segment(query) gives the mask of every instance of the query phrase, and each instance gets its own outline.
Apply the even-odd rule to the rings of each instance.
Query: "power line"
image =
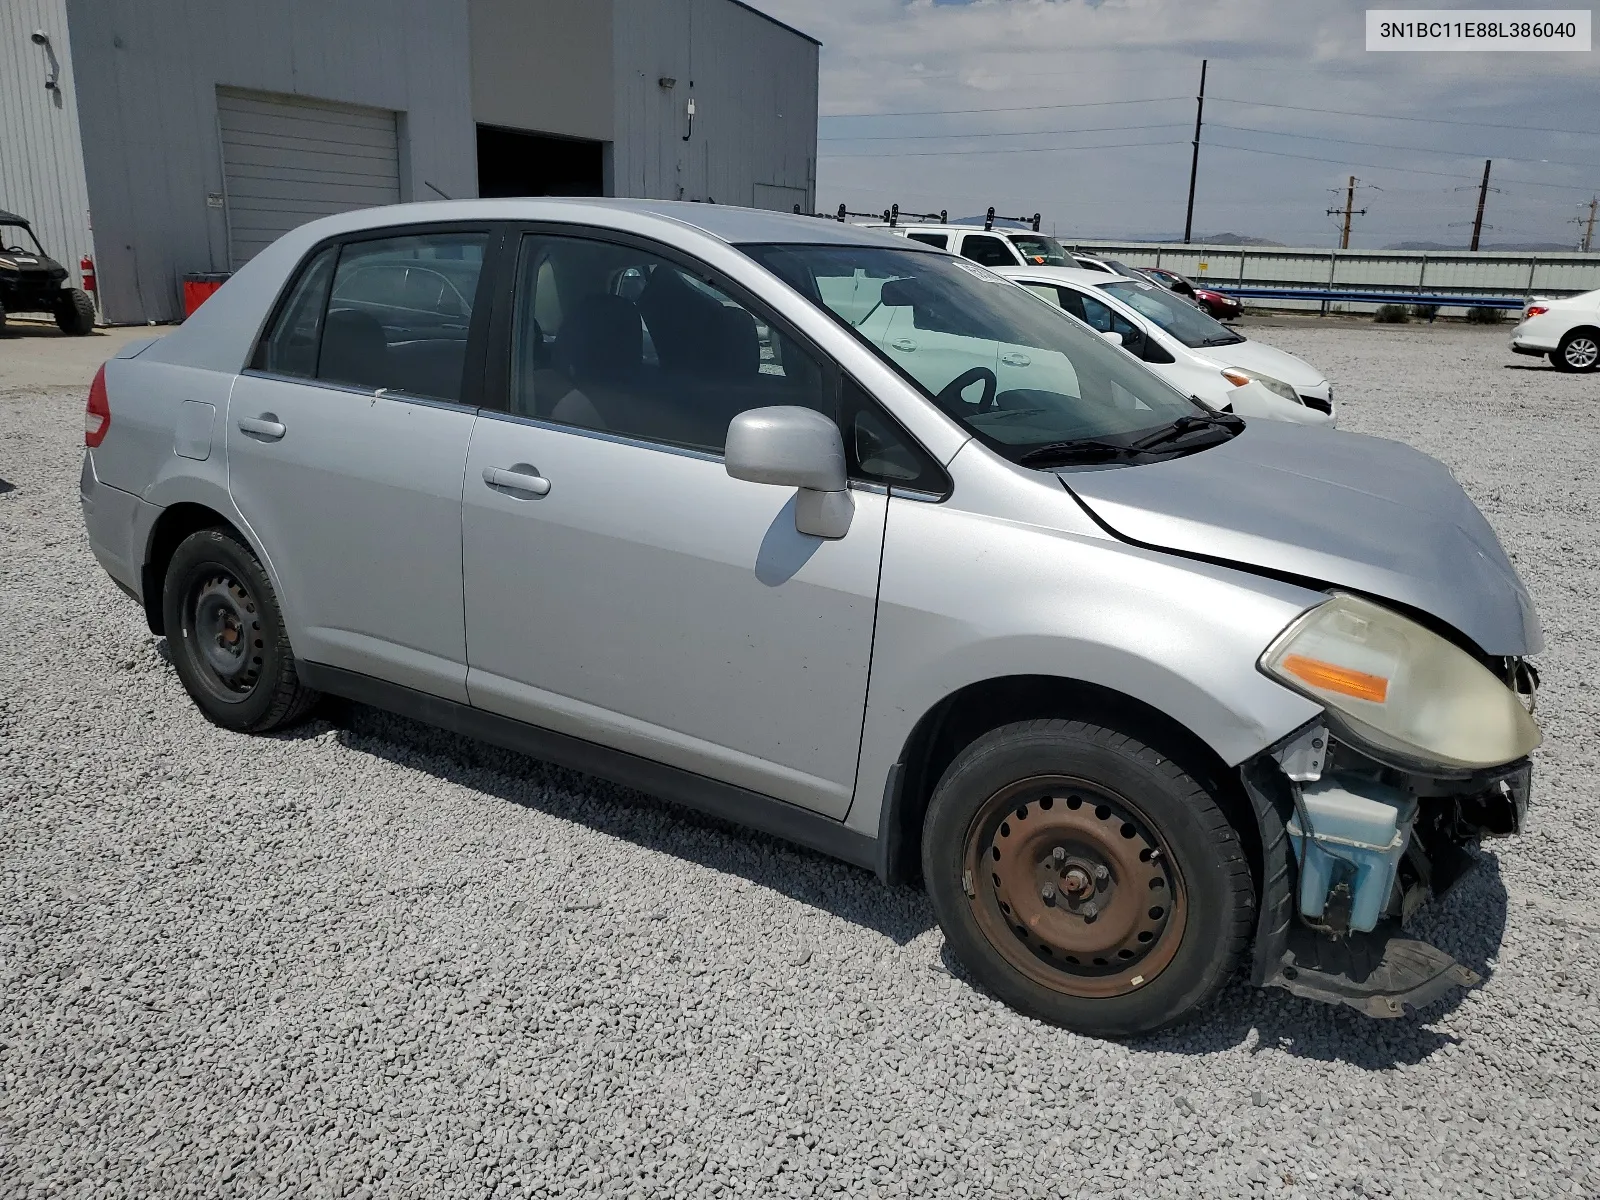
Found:
[[[1211,128],[1309,140],[1324,141],[1361,146],[1369,148],[1431,153],[1456,157],[1475,157],[1474,152],[1446,150],[1429,147],[1422,147],[1383,143],[1373,143],[1361,140],[1228,125],[1214,122]],[[1521,162],[1534,165],[1543,164],[1593,169],[1600,163],[1557,160],[1516,158],[1501,155],[1497,156],[1507,161]]]
[[[1252,153],[1334,164],[1348,167],[1356,166],[1379,170],[1421,174],[1445,178],[1474,180],[1477,176],[1451,172],[1434,171],[1420,168],[1391,166],[1386,164],[1358,163],[1347,160],[1304,155],[1255,147],[1236,146],[1231,144],[1211,142],[1211,146]],[[1592,190],[1586,186],[1553,183],[1520,179],[1509,179],[1504,181],[1524,186],[1546,187],[1580,191]]]
[[[1093,132],[1142,130],[1185,127],[1185,121],[1152,124],[1035,131],[978,131],[965,133],[870,135],[851,135],[819,137],[818,142],[908,140],[947,139],[1062,135]]]
[[[1158,103],[1190,99],[1185,96],[1148,98],[1036,105],[962,109],[958,110],[916,110],[892,112],[868,112],[824,114],[819,118],[825,120],[885,117],[941,115],[958,115],[974,113],[1035,111],[1090,107]]]
[[[976,155],[1046,153],[1061,153],[1084,150],[1103,150],[1124,148],[1153,147],[1189,144],[1183,141],[1159,141],[1138,143],[1122,143],[1102,145],[1060,146],[990,149],[852,153],[840,153],[820,154],[819,159],[871,158],[932,156],[937,157]]]
[[[1272,108],[1329,115],[1336,115],[1424,123],[1439,123],[1482,128],[1510,129],[1519,132],[1541,132],[1600,137],[1600,130],[1580,130],[1495,123],[1479,121],[1467,121],[1443,118],[1427,118],[1320,108],[1313,108],[1261,101],[1214,96],[1213,101],[1251,106]]]

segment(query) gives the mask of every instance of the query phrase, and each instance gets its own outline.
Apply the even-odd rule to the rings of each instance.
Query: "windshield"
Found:
[[[1014,461],[1041,447],[1086,440],[1123,439],[1201,414],[1201,409],[1127,354],[1060,310],[979,265],[946,255],[872,246],[770,245],[741,248],[856,334],[980,440]]]
[[[43,250],[29,228],[11,223],[0,223],[0,251],[28,255],[43,255]]]
[[[1076,268],[1080,265],[1056,239],[1042,234],[1010,234],[1012,243],[1030,265]]]
[[[1185,345],[1192,348],[1235,344],[1247,339],[1232,331],[1186,300],[1153,283],[1136,280],[1122,280],[1101,285],[1101,289],[1117,297],[1151,320]]]

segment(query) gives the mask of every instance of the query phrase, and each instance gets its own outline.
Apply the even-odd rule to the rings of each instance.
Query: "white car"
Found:
[[[1592,372],[1600,365],[1600,289],[1568,298],[1535,298],[1525,307],[1521,321],[1512,332],[1511,348],[1515,353],[1547,357],[1557,369],[1570,372]]]
[[[1107,336],[1119,336],[1124,347],[1179,389],[1212,406],[1246,416],[1325,426],[1337,424],[1330,382],[1320,371],[1296,357],[1247,337],[1220,323],[1179,296],[1151,282],[1086,270],[1031,267],[997,268],[997,272],[1061,308]]]

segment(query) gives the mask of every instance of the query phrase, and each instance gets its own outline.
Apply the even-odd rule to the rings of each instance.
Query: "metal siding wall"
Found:
[[[74,284],[79,283],[78,260],[93,251],[74,76],[65,0],[12,0],[0,7],[0,208],[29,218],[48,253],[69,268]],[[50,64],[45,48],[33,44],[29,36],[37,29],[49,34],[59,67],[59,91],[52,93],[44,87]]]
[[[1600,288],[1600,254],[1545,252],[1351,251],[1268,247],[1210,247],[1138,243],[1074,242],[1085,253],[1121,259],[1133,266],[1161,266],[1185,274],[1196,282],[1226,290],[1229,285],[1326,287],[1330,285],[1358,289],[1428,290],[1464,296],[1477,295],[1573,294]],[[1318,301],[1272,300],[1273,307],[1317,310],[1322,306]],[[1334,302],[1339,311],[1372,312],[1379,306],[1375,303]]]
[[[617,92],[613,182],[616,195],[753,205],[757,184],[801,189],[807,212],[813,207],[817,124],[818,46],[730,0],[616,0],[614,22]],[[692,93],[697,109],[691,140],[683,142],[685,104]],[[658,86],[661,76],[678,80],[671,91]]]
[[[261,0],[67,0],[78,78],[88,192],[97,230],[98,264],[107,318],[121,323],[176,319],[180,313],[179,277],[186,272],[228,269],[228,247],[223,210],[206,205],[207,194],[223,192],[223,174],[215,88],[220,85],[399,111],[402,199],[434,199],[428,181],[454,198],[476,195],[476,171],[470,88],[466,0]]]

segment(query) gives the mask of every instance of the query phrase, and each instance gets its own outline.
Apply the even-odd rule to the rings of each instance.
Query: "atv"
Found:
[[[83,290],[65,286],[69,271],[45,253],[26,218],[0,210],[0,329],[4,326],[7,312],[49,312],[63,333],[76,336],[87,335],[93,331],[96,318],[95,304]]]

